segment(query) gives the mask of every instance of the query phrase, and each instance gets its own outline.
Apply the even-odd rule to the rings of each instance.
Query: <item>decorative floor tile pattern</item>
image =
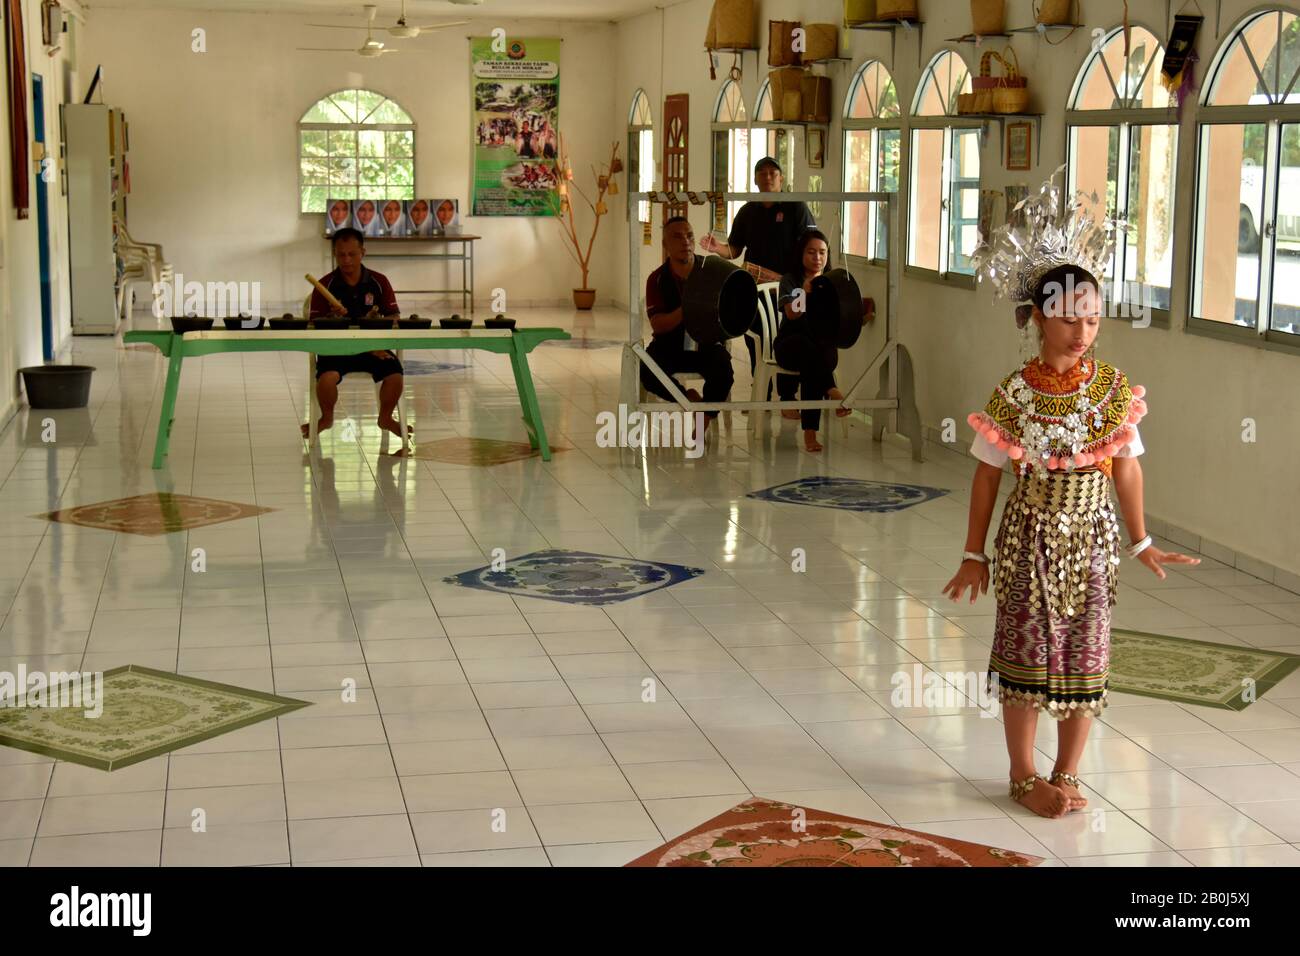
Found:
[[[554,549],[540,551],[507,560],[505,570],[494,571],[490,565],[445,578],[444,582],[516,596],[525,596],[576,604],[602,605],[620,602],[666,588],[704,574],[704,570],[674,564],[568,550]]]
[[[828,477],[810,477],[752,492],[747,496],[777,502],[853,511],[886,512],[897,512],[948,494],[948,490],[926,486]]]
[[[107,771],[115,770],[308,706],[309,702],[127,664],[104,673],[102,711],[98,717],[88,717],[82,708],[0,707],[0,744]]]
[[[213,525],[268,513],[276,509],[234,502],[180,494],[152,493],[62,509],[33,517],[123,533],[154,536]]]
[[[471,466],[489,467],[538,457],[540,453],[525,442],[515,442],[478,438],[455,437],[435,441],[419,445],[411,457],[419,459]],[[552,446],[552,452],[564,451],[569,449]]]
[[[1244,710],[1300,666],[1300,656],[1244,646],[1228,645],[1116,628],[1112,632],[1110,690],[1146,697],[1236,711]],[[1248,687],[1253,689],[1251,694],[1243,693]]]
[[[757,797],[746,801],[660,847],[628,863],[628,867],[792,866],[807,867],[1023,867],[1039,865],[1043,858]]]

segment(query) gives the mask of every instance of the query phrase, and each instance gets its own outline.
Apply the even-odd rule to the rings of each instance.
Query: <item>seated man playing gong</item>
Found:
[[[690,338],[683,321],[683,289],[697,262],[694,235],[687,217],[677,216],[666,221],[663,230],[664,264],[647,277],[646,304],[653,335],[646,351],[692,402],[725,402],[729,395],[735,377],[730,354],[724,343],[701,345]],[[644,363],[641,369],[641,382],[647,391],[668,401],[673,401],[670,391]],[[704,377],[703,397],[696,389],[684,389],[674,376],[680,373],[695,373]],[[717,412],[707,412],[705,428],[717,417]]]
[[[391,284],[384,275],[367,269],[361,264],[365,254],[364,236],[357,229],[345,228],[337,231],[331,239],[337,268],[321,279],[321,283],[345,308],[333,307],[318,289],[312,294],[310,317],[345,316],[356,319],[372,315],[397,316],[400,310]],[[393,351],[383,350],[348,356],[318,356],[316,367],[316,391],[321,413],[317,428],[318,434],[332,427],[339,383],[345,375],[355,372],[369,374],[375,383],[381,383],[378,424],[404,441],[400,426],[394,415],[404,387],[403,368]],[[303,424],[302,429],[305,438],[309,433],[309,424]]]

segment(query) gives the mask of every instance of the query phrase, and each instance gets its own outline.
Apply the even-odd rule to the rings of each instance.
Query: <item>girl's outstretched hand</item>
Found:
[[[955,602],[959,600],[968,586],[971,592],[970,603],[974,604],[979,594],[987,593],[989,581],[989,568],[987,564],[973,559],[966,559],[962,563],[958,571],[951,581],[943,588],[943,593],[951,598]]]
[[[1201,563],[1201,559],[1190,557],[1181,553],[1165,552],[1152,545],[1141,552],[1138,556],[1138,560],[1147,567],[1161,579],[1165,579],[1167,575],[1161,564],[1177,564],[1196,565]]]

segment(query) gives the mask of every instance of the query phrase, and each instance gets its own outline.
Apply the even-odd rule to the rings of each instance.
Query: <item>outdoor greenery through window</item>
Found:
[[[1169,94],[1159,80],[1165,54],[1157,38],[1144,28],[1132,27],[1128,38],[1127,55],[1123,28],[1112,29],[1088,57],[1077,77],[1066,118],[1069,126],[1069,182],[1071,190],[1099,197],[1094,216],[1123,218],[1129,227],[1116,249],[1105,277],[1108,294],[1117,302],[1169,310],[1173,264],[1173,221],[1177,179],[1178,129]]]
[[[931,61],[924,74],[913,104],[909,210],[908,265],[944,274],[975,274],[970,258],[979,243],[978,227],[980,187],[980,122],[958,117],[957,96],[971,91],[970,71],[962,58],[954,51],[942,51]]]
[[[844,191],[849,192],[897,192],[901,159],[901,109],[895,84],[888,70],[878,61],[869,61],[858,70],[847,98],[844,116]],[[843,226],[842,244],[845,254],[884,261],[888,256],[888,209],[882,203],[846,203],[841,218]]]
[[[376,92],[351,88],[325,96],[304,113],[299,123],[300,209],[301,213],[324,213],[328,198],[363,199],[414,199],[415,126],[410,115],[395,102]]]
[[[1258,335],[1296,343],[1300,334],[1300,16],[1288,10],[1277,9],[1249,15],[1230,33],[1207,73],[1200,125],[1195,277],[1192,312],[1198,319],[1245,328]]]
[[[735,81],[728,80],[721,91],[715,108],[713,129],[713,191],[743,193],[752,191],[750,149],[750,131],[741,88]],[[727,231],[743,203],[734,201],[727,203]]]
[[[649,101],[644,91],[638,90],[634,96],[629,116],[629,122],[627,182],[629,186],[629,209],[631,208],[633,192],[646,193],[654,190],[654,174],[655,170],[653,120]],[[650,221],[650,201],[642,199],[636,201],[638,222],[645,223]]]

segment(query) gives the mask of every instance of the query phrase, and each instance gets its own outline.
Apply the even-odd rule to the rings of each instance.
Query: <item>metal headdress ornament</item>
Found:
[[[1102,207],[1098,194],[1077,193],[1067,201],[1063,200],[1064,189],[1059,181],[1066,167],[1062,166],[1041,187],[1037,195],[1022,200],[1009,212],[1006,224],[994,230],[989,238],[979,246],[972,256],[977,276],[991,285],[996,295],[1022,305],[1017,310],[1017,325],[1023,329],[1028,323],[1033,308],[1022,304],[1030,301],[1035,287],[1045,274],[1055,268],[1068,265],[1079,266],[1100,279],[1110,263],[1118,232],[1128,228],[1121,220],[1108,219],[1097,223],[1091,210]]]

